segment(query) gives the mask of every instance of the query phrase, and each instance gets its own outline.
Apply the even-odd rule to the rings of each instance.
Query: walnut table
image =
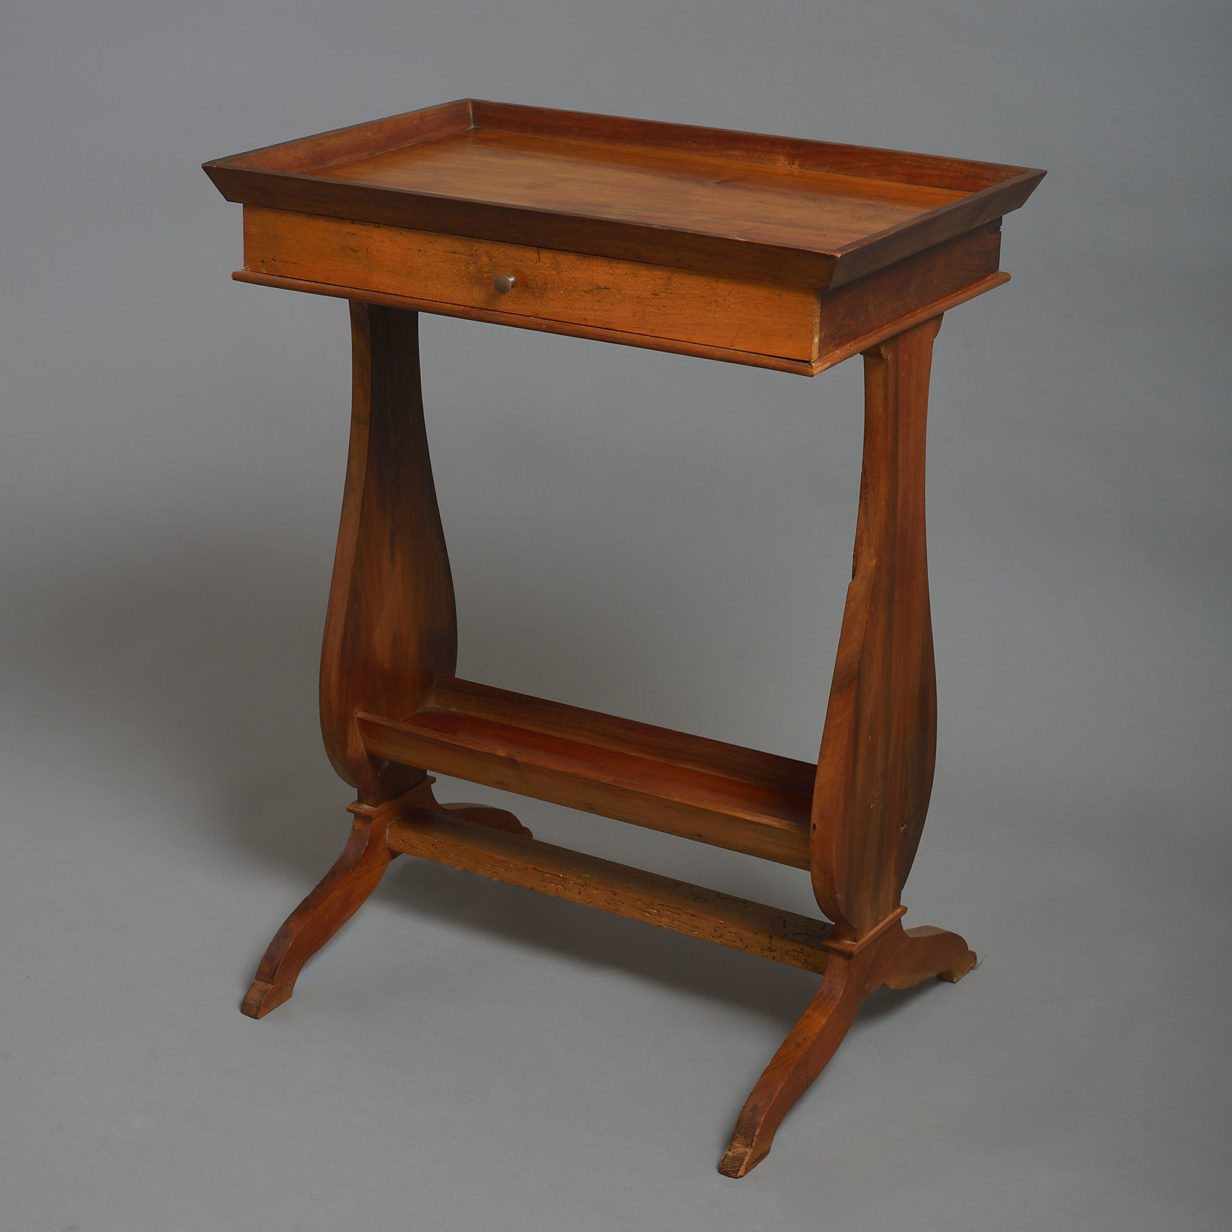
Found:
[[[363,904],[394,857],[405,852],[818,972],[822,985],[745,1102],[719,1171],[740,1177],[765,1156],[782,1116],[827,1063],[871,990],[963,976],[975,960],[961,936],[931,927],[903,929],[901,895],[923,828],[933,774],[936,730],[935,684],[925,546],[924,446],[931,349],[943,311],[1007,281],[999,266],[1001,217],[1024,203],[1044,173],[1037,170],[831,144],[463,100],[207,163],[204,168],[226,199],[244,203],[244,265],[236,279],[349,299],[353,341],[353,410],[343,509],[323,644],[320,701],[325,746],[339,774],[358,791],[347,848],[272,940],[242,1008],[259,1018],[289,998],[303,963]],[[854,559],[819,755],[815,765],[458,679],[454,596],[425,437],[417,338],[418,312],[445,314],[811,375],[859,353],[865,368],[865,441]],[[822,916],[806,917],[540,842],[508,811],[436,801],[429,770],[596,813],[807,870]]]

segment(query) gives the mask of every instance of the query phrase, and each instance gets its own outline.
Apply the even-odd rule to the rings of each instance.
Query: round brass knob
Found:
[[[501,294],[507,294],[516,286],[517,280],[515,275],[511,274],[501,274],[494,277],[494,287],[497,292]]]

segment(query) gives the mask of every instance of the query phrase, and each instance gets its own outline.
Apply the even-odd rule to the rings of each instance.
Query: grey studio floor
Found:
[[[599,4],[592,0],[161,4],[16,1],[0,29],[0,1228],[17,1232],[692,1230],[1222,1230],[1229,1225],[1229,838],[1230,484],[1229,10],[1213,3],[976,2]],[[349,797],[319,745],[315,676],[348,436],[349,348],[344,303],[236,284],[241,219],[198,170],[204,159],[465,95],[1042,166],[1050,176],[1004,230],[1010,285],[950,314],[938,339],[930,414],[929,531],[941,722],[932,809],[906,895],[909,922],[960,930],[981,956],[967,980],[872,998],[831,1066],[785,1121],[768,1160],[737,1183],[714,1170],[744,1096],[817,985],[809,974],[406,858],[304,974],[292,1001],[258,1024],[237,1008],[265,943],[344,845]],[[428,427],[457,588],[463,676],[793,756],[815,759],[850,565],[861,434],[859,360],[813,379],[438,318],[422,321]],[[512,804],[539,836],[799,911],[811,908],[805,874],[530,801]],[[503,799],[447,780],[442,799]]]

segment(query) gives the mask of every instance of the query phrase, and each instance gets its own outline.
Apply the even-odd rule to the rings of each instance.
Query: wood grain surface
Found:
[[[449,812],[410,808],[403,811],[389,829],[389,842],[394,851],[420,857],[554,897],[634,919],[813,972],[823,972],[832,956],[825,946],[833,931],[827,923],[706,888],[467,821],[452,808]]]
[[[1022,205],[1044,174],[1034,169],[838,144],[467,100],[463,100],[209,162],[204,168],[226,199],[257,206],[635,261],[709,273],[836,288],[999,218]]]
[[[403,721],[362,713],[356,722],[369,758],[416,766],[802,868],[809,867],[808,822],[814,768],[810,765],[677,732],[447,678],[440,678],[424,704]]]
[[[251,271],[550,320],[569,330],[577,325],[806,361],[816,358],[818,319],[816,291],[807,287],[673,269],[657,265],[355,221],[321,217],[249,206],[245,208],[245,269]],[[495,286],[497,276],[515,278],[514,288],[502,294]]]
[[[353,370],[351,430],[339,534],[322,646],[320,688],[321,725],[327,751],[339,776],[360,788],[362,800],[382,800],[402,793],[423,777],[422,771],[378,765],[366,753],[355,722],[362,710],[396,713],[426,696],[436,673],[453,673],[457,651],[456,616],[452,580],[428,452],[419,373],[418,317],[412,312],[354,302],[351,307]]]
[[[842,936],[859,938],[878,926],[897,908],[924,821],[932,784],[936,741],[936,691],[926,557],[924,492],[927,401],[932,345],[941,321],[936,317],[874,348],[865,354],[865,429],[863,468],[852,577],[848,591],[820,752],[812,819],[812,870],[817,899]]]

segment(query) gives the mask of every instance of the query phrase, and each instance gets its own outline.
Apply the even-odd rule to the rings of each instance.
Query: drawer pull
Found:
[[[517,280],[515,275],[511,274],[499,274],[494,279],[494,287],[497,292],[501,294],[507,294],[516,286]]]

